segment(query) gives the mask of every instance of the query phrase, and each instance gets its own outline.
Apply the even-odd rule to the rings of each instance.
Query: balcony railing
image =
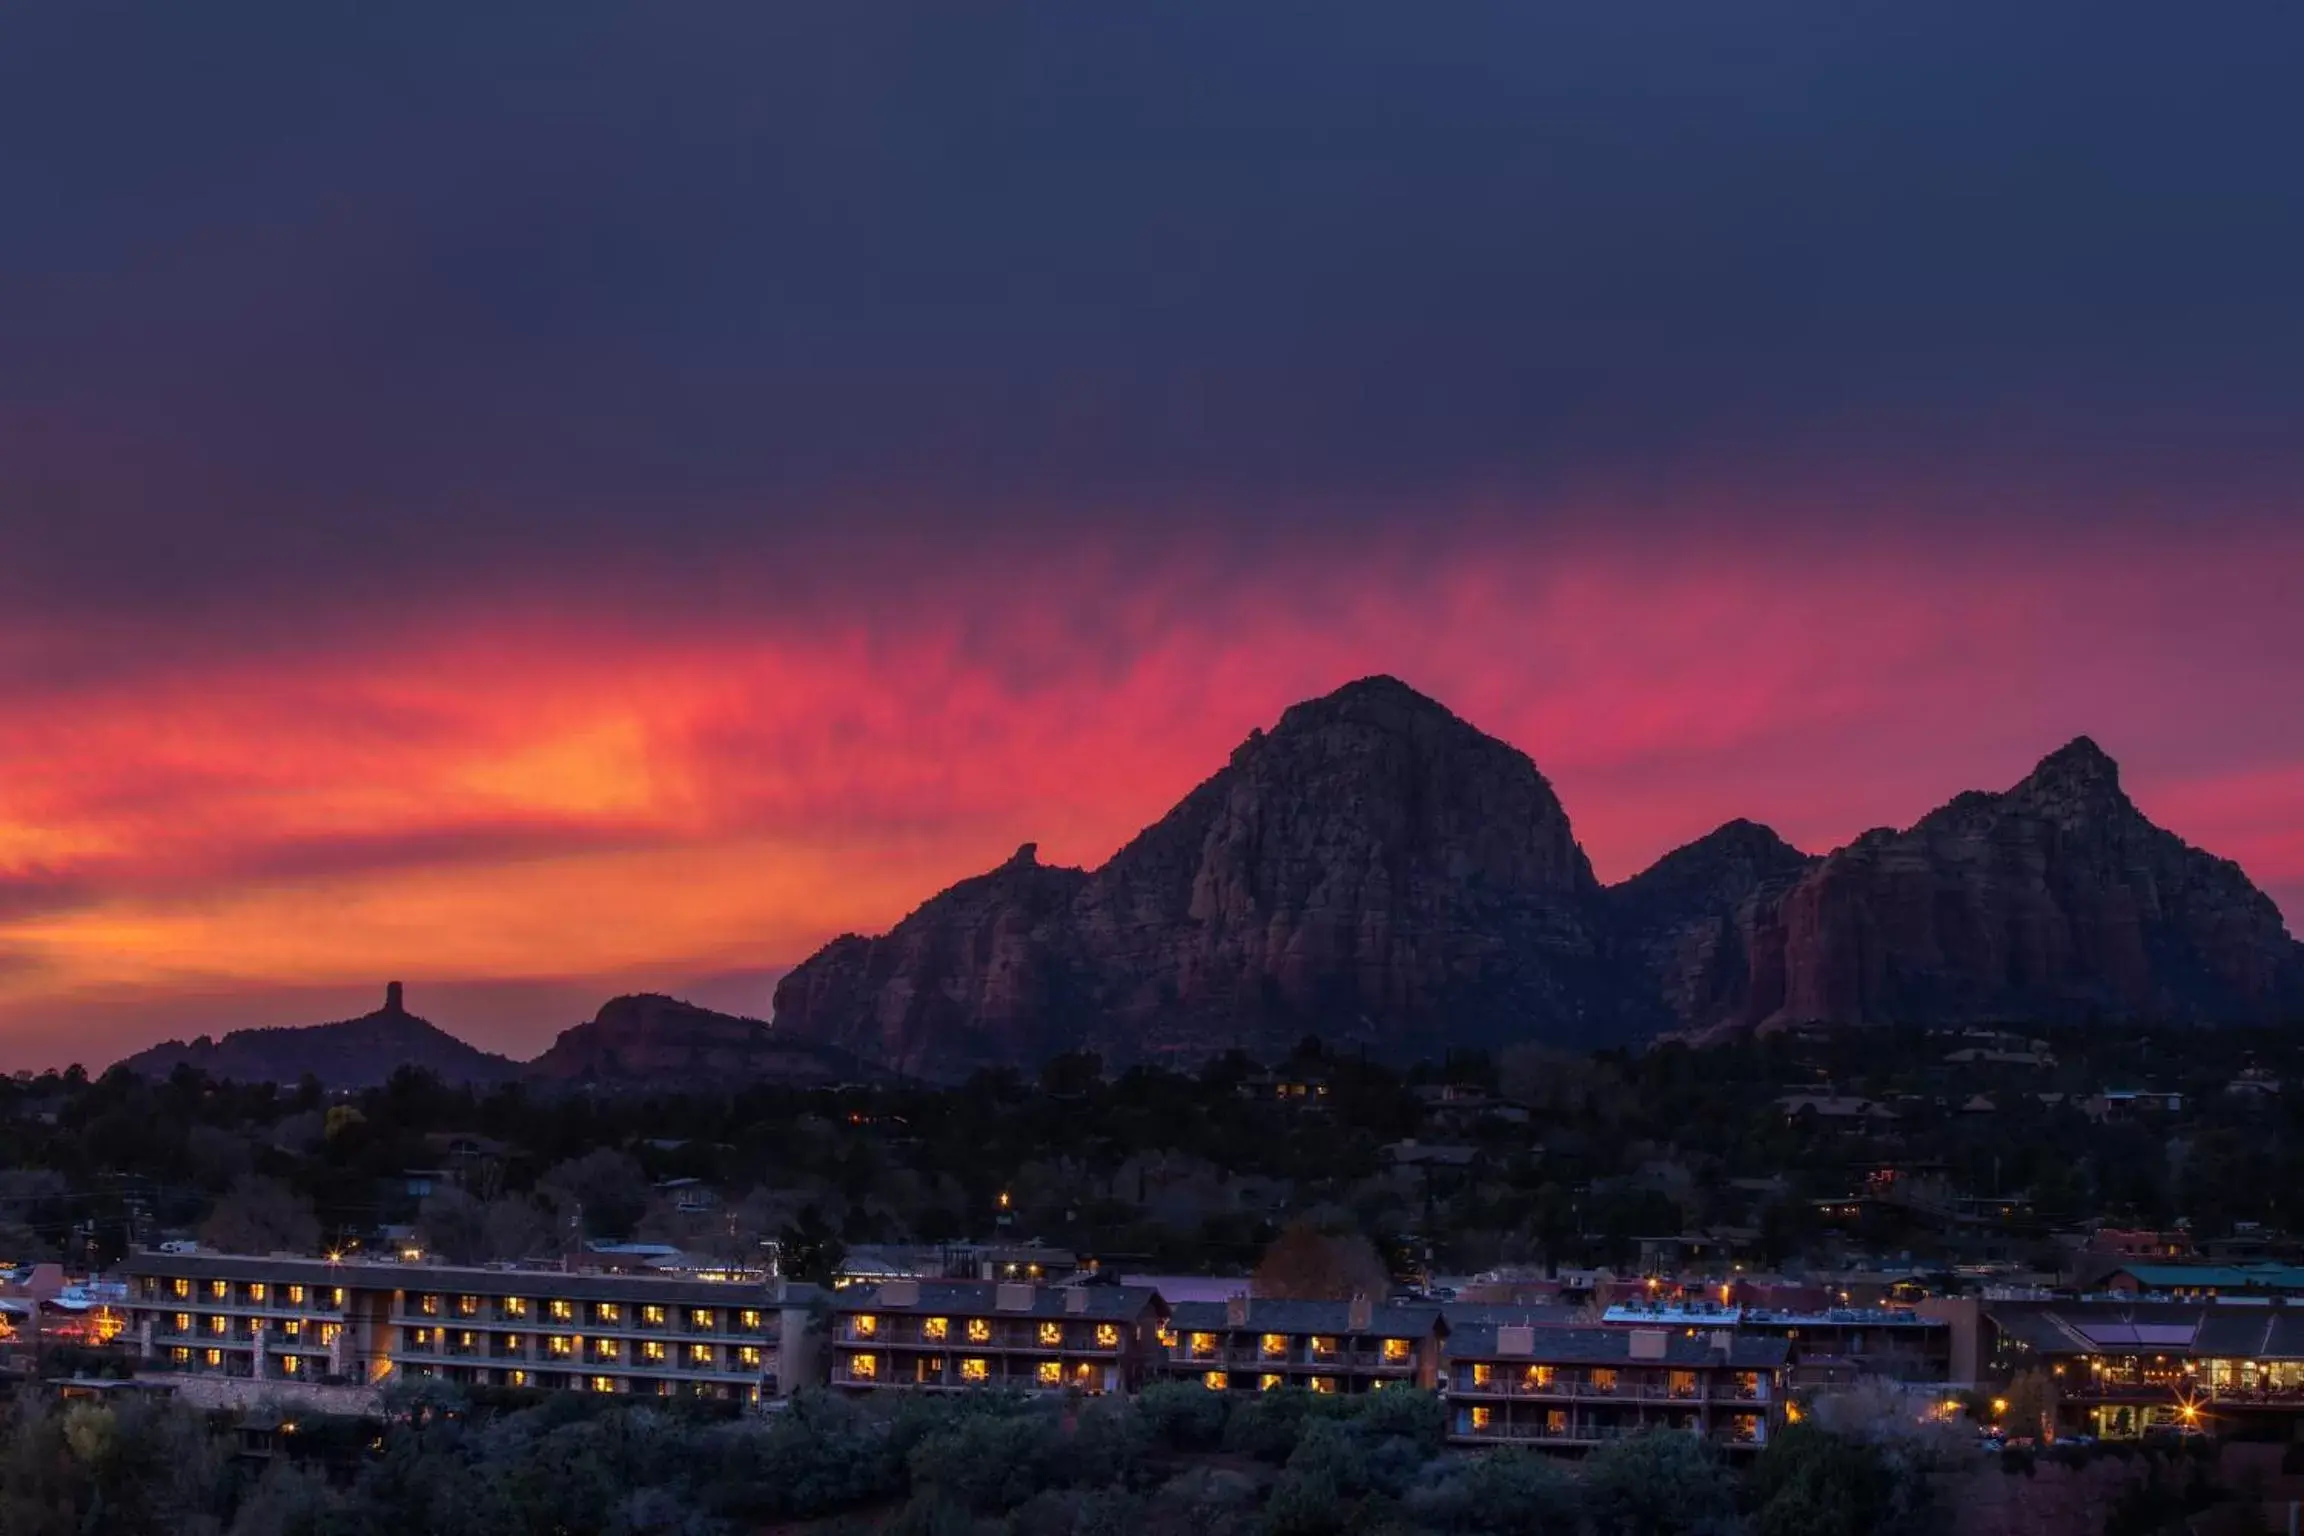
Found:
[[[1474,1381],[1468,1374],[1460,1373],[1446,1383],[1451,1396],[1680,1403],[1689,1405],[1714,1404],[1765,1404],[1769,1399],[1766,1388],[1713,1383],[1684,1388],[1642,1383],[1620,1383],[1610,1386],[1584,1381],[1533,1382],[1522,1375],[1497,1373],[1484,1383]]]

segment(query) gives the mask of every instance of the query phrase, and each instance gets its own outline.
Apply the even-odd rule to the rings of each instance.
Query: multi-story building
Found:
[[[1348,1302],[1235,1297],[1223,1302],[1178,1303],[1169,1322],[1163,1371],[1169,1377],[1197,1380],[1214,1390],[1266,1390],[1294,1386],[1325,1393],[1358,1393],[1394,1384],[1431,1388],[1438,1382],[1445,1326],[1438,1305],[1377,1305],[1363,1297]]]
[[[1486,1322],[1457,1325],[1448,1333],[1446,1388],[1451,1440],[1466,1444],[1513,1443],[1560,1449],[1583,1449],[1659,1427],[1691,1431],[1732,1449],[1757,1449],[1783,1421],[1790,1346],[1782,1339],[1741,1337],[1724,1330],[1692,1333],[1687,1329],[1547,1327]]]
[[[898,1280],[839,1293],[833,1307],[830,1382],[836,1388],[957,1390],[996,1388],[1100,1394],[1135,1391],[1156,1359],[1167,1309],[1155,1291],[1142,1287],[1082,1284],[1062,1287],[958,1281]]]
[[[142,1354],[180,1369],[262,1380],[367,1383],[431,1378],[473,1385],[715,1397],[755,1402],[791,1388],[812,1373],[806,1315],[813,1288],[605,1274],[144,1252],[122,1266],[129,1282],[130,1335]]]
[[[2247,1432],[2247,1437],[2289,1441],[2304,1433],[2304,1315],[2294,1308],[2252,1298],[2190,1303],[2081,1301],[1988,1304],[1996,1365],[2007,1374],[2039,1370],[2054,1378],[2056,1430],[2121,1440],[2155,1432]]]
[[[1973,1346],[1963,1348],[1963,1340],[1974,1338],[1973,1303],[1967,1303],[1968,1323],[1962,1330],[1959,1303],[1925,1302],[1915,1307],[1762,1306],[1675,1299],[1667,1302],[1623,1302],[1606,1308],[1602,1321],[1609,1327],[1710,1331],[1723,1329],[1739,1337],[1778,1339],[1790,1346],[1795,1385],[1804,1387],[1838,1385],[1864,1378],[1883,1378],[1911,1385],[1972,1385],[1978,1376]]]

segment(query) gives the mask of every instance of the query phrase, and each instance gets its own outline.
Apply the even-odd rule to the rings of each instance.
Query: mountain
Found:
[[[1831,1022],[2139,1019],[2262,1023],[2304,1018],[2304,950],[2288,935],[2277,907],[2233,863],[2192,847],[2146,819],[2122,790],[2117,764],[2084,736],[2045,758],[2027,778],[2003,794],[1963,793],[1905,831],[1870,831],[1810,870],[1782,899],[1772,933],[1781,935],[1783,993],[1756,986],[1746,1016]],[[1756,981],[1773,968],[1772,956],[1755,960]]]
[[[1308,1032],[1396,1057],[1526,1041],[1575,1046],[1788,1021],[2304,1020],[2304,951],[2241,871],[2152,825],[2126,797],[2113,762],[2085,738],[2058,751],[2009,792],[1964,794],[1905,831],[1876,830],[1823,857],[1803,853],[1763,826],[1735,820],[1613,889],[1598,885],[1550,786],[1529,759],[1396,680],[1378,676],[1289,709],[1270,733],[1252,732],[1224,767],[1094,871],[1041,865],[1031,844],[1000,867],[931,898],[881,937],[840,937],[785,976],[775,992],[775,1030],[899,1070],[943,1077],[1085,1047],[1114,1060],[1196,1060],[1234,1046],[1269,1054]]]
[[[845,1052],[826,1046],[783,1039],[764,1021],[719,1013],[663,995],[645,994],[614,997],[592,1019],[562,1032],[545,1052],[525,1068],[529,1076],[554,1082],[628,1086],[700,1087],[767,1081],[805,1087],[864,1080],[873,1074]]]
[[[517,1078],[521,1067],[507,1058],[481,1051],[405,1010],[401,983],[392,982],[382,1009],[353,1019],[312,1026],[244,1029],[230,1032],[219,1041],[202,1035],[189,1043],[171,1040],[124,1059],[118,1064],[147,1077],[164,1078],[180,1065],[192,1065],[215,1078],[249,1082],[295,1083],[308,1073],[331,1087],[354,1088],[382,1084],[403,1064],[423,1068],[450,1082],[492,1084]]]
[[[1224,767],[1092,873],[1040,865],[1030,844],[1003,866],[934,897],[880,938],[843,936],[787,975],[775,993],[776,1028],[912,1072],[943,1075],[1085,1047],[1117,1059],[1194,1059],[1235,1045],[1269,1053],[1311,1031],[1388,1052],[1541,1037],[1578,1045],[1619,1038],[1638,1024],[1638,1006],[1606,959],[1602,892],[1551,788],[1529,759],[1396,680],[1377,676],[1289,709],[1270,733],[1253,732]]]
[[[1780,912],[1782,899],[1820,860],[1795,848],[1765,826],[1739,819],[1666,855],[1647,870],[1608,891],[1613,926],[1619,936],[1619,953],[1637,971],[1674,1025],[1706,1024],[1750,1016],[1755,994],[1773,1000],[1782,998],[1784,951]]]

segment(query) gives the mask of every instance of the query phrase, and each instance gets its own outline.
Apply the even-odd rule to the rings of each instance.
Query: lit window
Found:
[[[988,1361],[981,1357],[968,1357],[961,1361],[960,1373],[962,1380],[972,1382],[982,1382],[988,1379]]]
[[[300,1357],[293,1355],[286,1355],[281,1358],[281,1368],[284,1374],[295,1375],[300,1372],[302,1363]]]
[[[870,1314],[859,1314],[853,1318],[853,1330],[854,1336],[867,1339],[877,1337],[877,1317]]]
[[[1038,1332],[1039,1343],[1044,1347],[1059,1347],[1063,1340],[1063,1326],[1058,1322],[1044,1322],[1039,1325]]]
[[[175,1297],[181,1299],[188,1299],[191,1294],[191,1284],[188,1278],[174,1278],[171,1283],[171,1294]]]
[[[426,1328],[411,1328],[408,1332],[410,1347],[415,1348],[426,1348],[430,1346],[432,1330]]]
[[[422,1294],[417,1299],[417,1309],[420,1314],[427,1317],[439,1315],[439,1296],[431,1294]]]
[[[286,1319],[279,1325],[283,1336],[293,1339],[301,1338],[303,1327],[302,1319]]]
[[[1492,1367],[1486,1363],[1475,1363],[1472,1368],[1472,1382],[1475,1387],[1485,1387],[1490,1384],[1492,1377]]]
[[[1037,1367],[1037,1378],[1040,1384],[1046,1386],[1056,1386],[1061,1384],[1062,1370],[1061,1363],[1053,1360],[1040,1362]]]
[[[1595,1390],[1602,1392],[1614,1392],[1618,1384],[1618,1373],[1614,1368],[1599,1367],[1592,1370],[1590,1383]]]
[[[1476,1406],[1471,1409],[1471,1426],[1474,1431],[1483,1431],[1489,1428],[1492,1421],[1493,1410],[1486,1406]]]
[[[967,1340],[972,1343],[987,1343],[991,1337],[990,1320],[982,1318],[972,1318],[967,1321],[966,1330]]]
[[[1333,1337],[1325,1337],[1315,1336],[1311,1342],[1311,1348],[1315,1354],[1326,1355],[1335,1353],[1337,1348],[1336,1341]]]
[[[1314,1376],[1310,1382],[1310,1390],[1317,1394],[1334,1394],[1337,1389],[1336,1378],[1323,1376]]]
[[[1177,1345],[1177,1333],[1170,1327],[1164,1324],[1156,1330],[1156,1338],[1160,1346],[1166,1349],[1174,1349]]]
[[[944,1342],[948,1339],[949,1327],[949,1319],[942,1317],[931,1317],[923,1320],[922,1327],[922,1339],[927,1342]]]
[[[213,1299],[224,1300],[228,1294],[228,1286],[226,1281],[216,1280],[209,1283],[209,1294]]]
[[[1216,1352],[1217,1346],[1216,1334],[1197,1332],[1190,1335],[1190,1350],[1193,1355],[1203,1357],[1211,1356]]]
[[[334,1323],[326,1323],[321,1325],[319,1332],[319,1343],[324,1346],[333,1346],[339,1337],[342,1325]]]
[[[690,1312],[690,1321],[692,1329],[699,1332],[712,1331],[715,1325],[714,1314],[710,1309],[698,1308]]]
[[[1387,1338],[1382,1343],[1382,1358],[1385,1363],[1397,1365],[1407,1361],[1410,1354],[1409,1340],[1398,1338]]]
[[[210,1333],[220,1335],[226,1333],[229,1326],[228,1319],[221,1315],[210,1315],[206,1320],[207,1328]]]
[[[223,1359],[223,1355],[220,1349],[211,1348],[204,1351],[204,1363],[211,1367],[221,1366]]]
[[[292,1306],[301,1306],[305,1304],[306,1296],[306,1288],[300,1284],[293,1284],[286,1287],[286,1299],[288,1304]]]
[[[174,1317],[174,1330],[179,1333],[189,1333],[192,1329],[192,1316],[187,1313],[177,1313]]]
[[[266,1294],[266,1286],[261,1283],[251,1283],[247,1289],[250,1303],[260,1305],[264,1302]]]
[[[510,1386],[517,1388],[523,1388],[528,1386],[530,1381],[529,1373],[521,1369],[514,1369],[507,1373],[507,1381]]]
[[[757,1369],[762,1365],[763,1353],[760,1347],[747,1345],[738,1349],[738,1360],[741,1367],[747,1369]]]
[[[1097,1344],[1104,1348],[1115,1348],[1119,1342],[1119,1329],[1115,1324],[1106,1323],[1097,1326],[1095,1335]]]
[[[661,1305],[649,1304],[641,1307],[641,1319],[646,1326],[663,1326],[666,1320],[666,1311]]]
[[[457,1312],[459,1316],[470,1317],[476,1315],[479,1309],[479,1297],[472,1295],[460,1295],[457,1300]]]
[[[652,1363],[661,1363],[668,1357],[665,1345],[659,1341],[650,1340],[643,1343],[641,1349],[643,1360]]]
[[[613,1325],[620,1322],[620,1308],[614,1303],[598,1303],[595,1309],[595,1319],[598,1323]]]
[[[849,1372],[852,1379],[871,1380],[877,1377],[877,1357],[869,1354],[859,1354],[850,1357]]]
[[[546,1338],[547,1355],[565,1359],[573,1353],[573,1341],[570,1337],[562,1335],[551,1335]]]
[[[568,1321],[573,1319],[573,1305],[565,1300],[554,1300],[548,1303],[548,1315],[552,1321]]]
[[[1267,1358],[1283,1358],[1287,1350],[1287,1338],[1284,1334],[1268,1333],[1261,1337],[1261,1352]]]
[[[756,1309],[743,1309],[740,1314],[740,1325],[745,1331],[756,1332],[760,1330],[763,1322],[762,1313]]]
[[[169,1353],[171,1361],[178,1364],[188,1364],[191,1359],[191,1350],[187,1347],[178,1346],[171,1349]]]
[[[619,1342],[613,1339],[599,1339],[594,1341],[595,1358],[606,1361],[613,1361],[619,1358],[620,1350]]]
[[[340,1308],[345,1304],[346,1294],[344,1287],[333,1287],[330,1293],[330,1304],[335,1307]]]
[[[502,1352],[516,1354],[522,1351],[522,1337],[517,1333],[504,1336],[502,1342]]]
[[[591,1389],[597,1393],[613,1393],[616,1389],[613,1378],[605,1375],[596,1375],[591,1378]]]
[[[710,1368],[714,1363],[714,1346],[703,1344],[692,1344],[689,1349],[689,1359],[691,1366],[699,1368]]]
[[[527,1315],[529,1304],[526,1298],[518,1297],[509,1297],[504,1300],[503,1307],[506,1317],[514,1319],[522,1319]]]
[[[1222,1391],[1228,1388],[1228,1376],[1226,1372],[1218,1370],[1212,1370],[1204,1373],[1202,1380],[1205,1387],[1213,1391]]]
[[[1548,1365],[1533,1365],[1528,1368],[1527,1379],[1533,1386],[1540,1388],[1549,1388],[1554,1382],[1554,1368]]]
[[[1259,1391],[1270,1391],[1279,1389],[1283,1384],[1283,1379],[1279,1374],[1267,1373],[1259,1376]]]

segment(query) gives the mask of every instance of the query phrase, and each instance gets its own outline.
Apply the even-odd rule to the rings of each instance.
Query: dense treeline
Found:
[[[1529,1050],[1401,1070],[1307,1045],[1278,1071],[1325,1086],[1315,1109],[1273,1101],[1254,1063],[1229,1057],[1192,1074],[1142,1068],[1107,1076],[1092,1058],[1060,1058],[1035,1078],[991,1073],[957,1089],[905,1086],[806,1093],[769,1087],[689,1097],[453,1089],[415,1071],[358,1094],[212,1082],[187,1069],[162,1082],[73,1072],[0,1082],[0,1254],[106,1262],[135,1235],[204,1228],[221,1247],[335,1247],[394,1222],[417,1222],[434,1250],[461,1258],[537,1256],[584,1236],[643,1237],[750,1252],[776,1236],[819,1266],[846,1244],[1027,1235],[1164,1269],[1245,1268],[1293,1214],[1321,1211],[1451,1271],[1522,1261],[1622,1262],[1638,1236],[1726,1223],[1758,1229],[1764,1259],[1789,1259],[1823,1241],[1810,1202],[1844,1194],[1861,1159],[1934,1160],[1953,1192],[2030,1200],[2016,1234],[2086,1217],[2159,1225],[2184,1216],[2205,1236],[2250,1220],[2304,1229],[2304,1092],[2235,1096],[2225,1087],[2247,1068],[2291,1084],[2304,1080],[2304,1050],[2283,1034],[2234,1032],[2058,1032],[2053,1067],[1947,1063],[1956,1038],[1886,1029],[1579,1057]],[[1779,1097],[1827,1088],[1896,1103],[1895,1120],[1851,1125],[1788,1120]],[[2079,1102],[2099,1089],[2151,1085],[2186,1093],[2177,1116],[2099,1124]],[[1470,1084],[1525,1108],[1510,1115],[1453,1119],[1414,1091],[1438,1081]],[[704,1215],[670,1209],[659,1182],[703,1179],[727,1202]],[[1411,1138],[1461,1146],[1470,1160],[1410,1166],[1385,1150]],[[408,1172],[446,1167],[454,1177],[427,1210]],[[1890,1233],[1870,1239],[1915,1247],[1927,1234]],[[448,1145],[476,1138],[485,1151],[464,1159]]]
[[[401,1392],[386,1422],[304,1420],[276,1437],[277,1455],[248,1457],[233,1432],[171,1402],[18,1404],[1,1430],[0,1528],[13,1536],[398,1536],[709,1536],[817,1520],[834,1529],[922,1533],[1174,1533],[1178,1536],[1302,1536],[1341,1531],[1517,1536],[1915,1536],[1941,1527],[1921,1461],[1906,1447],[1796,1426],[1740,1478],[1696,1437],[1665,1432],[1622,1441],[1570,1465],[1511,1450],[1470,1456],[1443,1451],[1441,1405],[1427,1393],[1395,1392],[1345,1399],[1285,1391],[1237,1399],[1171,1384],[1131,1400],[1056,1402],[1001,1397],[907,1398],[867,1405],[808,1395],[775,1417],[719,1421],[649,1406],[558,1394],[531,1406],[477,1405],[442,1389]]]

